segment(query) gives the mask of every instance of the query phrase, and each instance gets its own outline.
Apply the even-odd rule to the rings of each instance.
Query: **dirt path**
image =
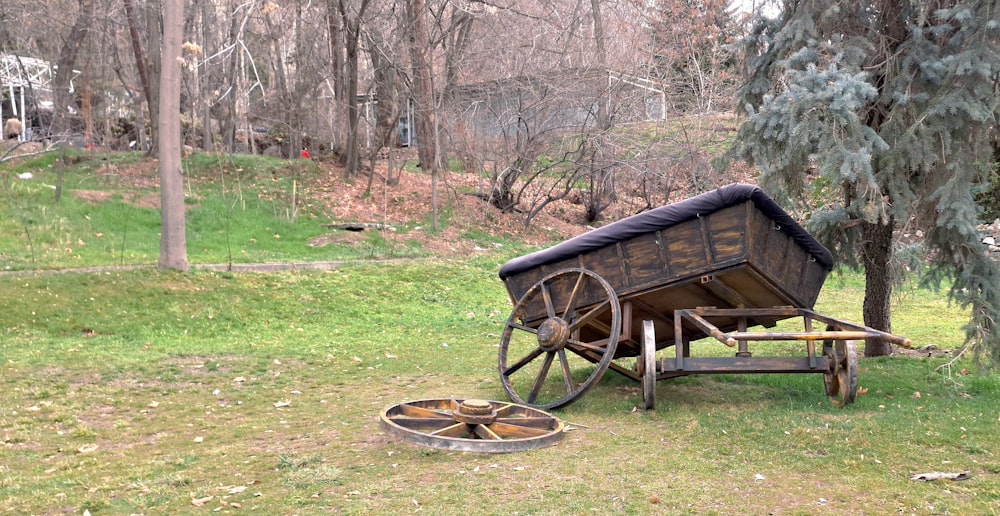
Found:
[[[190,270],[205,270],[221,272],[253,272],[262,273],[295,270],[316,270],[327,271],[337,269],[346,263],[363,263],[382,264],[411,262],[421,260],[421,258],[408,259],[402,258],[384,260],[328,261],[306,262],[219,264],[198,264],[190,265]],[[156,265],[126,265],[121,266],[102,266],[66,269],[49,269],[6,271],[0,271],[0,276],[11,276],[41,274],[88,273],[117,272],[139,270],[156,270]]]

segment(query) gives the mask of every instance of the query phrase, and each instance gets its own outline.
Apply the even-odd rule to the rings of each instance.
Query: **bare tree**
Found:
[[[148,149],[151,154],[156,152],[157,137],[158,103],[159,94],[156,79],[159,72],[159,62],[158,55],[160,27],[159,18],[148,15],[150,9],[159,10],[149,6],[141,12],[136,7],[135,0],[124,0],[125,10],[133,56],[145,99],[150,122],[151,141]],[[139,134],[143,135],[143,127],[139,126]],[[143,139],[140,135],[140,144]],[[143,45],[144,39],[147,44]]]
[[[71,128],[69,117],[70,110],[74,104],[70,84],[74,74],[74,68],[86,37],[87,29],[91,24],[95,4],[95,0],[78,0],[79,10],[75,21],[68,34],[64,37],[52,83],[54,105],[51,132],[59,135],[63,135],[69,132]]]
[[[359,130],[360,117],[358,101],[359,61],[362,21],[370,4],[370,0],[360,0],[352,11],[351,7],[343,0],[337,0],[337,13],[340,19],[338,35],[343,38],[344,59],[343,64],[345,68],[339,75],[344,82],[341,89],[343,95],[338,100],[345,108],[347,127],[345,146],[343,150],[344,173],[346,178],[355,177],[360,171],[360,153]]]
[[[416,132],[418,136],[417,144],[420,166],[426,170],[430,170],[432,179],[432,226],[435,232],[438,228],[437,178],[440,167],[437,138],[438,132],[436,115],[431,50],[427,17],[427,7],[424,0],[414,0],[406,5],[411,32],[410,51],[411,64],[413,69],[413,96],[415,104]]]
[[[183,179],[181,165],[182,151],[180,129],[180,112],[181,54],[183,31],[184,0],[164,0],[163,21],[163,42],[160,60],[162,64],[159,80],[159,113],[157,124],[159,130],[158,161],[161,197],[161,240],[159,262],[159,269],[188,270],[186,247]]]
[[[705,113],[728,109],[735,92],[738,78],[733,61],[733,53],[725,47],[735,42],[738,33],[734,14],[730,9],[731,0],[705,0],[697,3],[681,0],[657,0],[653,5],[651,19],[647,29],[650,37],[651,71],[656,78],[669,85],[678,108],[683,111]]]

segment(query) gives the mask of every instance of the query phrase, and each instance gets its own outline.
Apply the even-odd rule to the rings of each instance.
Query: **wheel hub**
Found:
[[[556,351],[563,348],[567,343],[569,334],[568,323],[560,317],[554,317],[548,319],[541,324],[538,329],[537,339],[540,348],[546,351]]]
[[[460,403],[458,410],[453,413],[454,420],[460,422],[468,424],[491,424],[496,421],[497,415],[491,403],[485,400],[473,399],[467,399]]]

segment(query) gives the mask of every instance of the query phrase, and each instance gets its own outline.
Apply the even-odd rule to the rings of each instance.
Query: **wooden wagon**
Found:
[[[656,381],[693,374],[746,373],[822,373],[827,395],[840,404],[853,402],[857,389],[857,358],[854,340],[882,339],[908,347],[907,339],[817,313],[812,310],[823,283],[833,264],[830,253],[757,186],[734,184],[613,223],[544,250],[510,260],[498,271],[515,306],[502,333],[499,354],[499,373],[504,390],[513,401],[541,409],[555,409],[573,402],[595,385],[609,368],[641,384],[645,409],[653,409]],[[752,354],[750,342],[785,341],[804,343],[804,353],[759,357]],[[735,349],[733,356],[692,356],[692,343],[709,337]],[[750,328],[774,329],[780,320],[802,319],[801,330],[761,331]],[[674,351],[657,358],[657,351],[672,346]],[[637,357],[632,366],[618,359]]]

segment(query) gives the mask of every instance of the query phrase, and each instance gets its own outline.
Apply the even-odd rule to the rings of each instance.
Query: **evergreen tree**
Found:
[[[930,282],[951,281],[951,296],[972,310],[965,347],[980,367],[1000,365],[1000,335],[994,331],[1000,314],[1000,265],[988,257],[976,228],[982,211],[977,193],[988,186],[992,154],[991,142],[1000,113],[998,89],[1000,74],[1000,6],[996,0],[786,0],[778,19],[757,18],[744,45],[748,63],[747,81],[738,93],[739,108],[748,116],[728,157],[747,160],[761,168],[761,184],[785,203],[822,199],[837,199],[812,211],[808,226],[843,264],[865,267],[866,289],[863,311],[866,325],[891,332],[890,297],[896,274],[898,235],[904,228],[910,235],[922,235]],[[867,344],[866,356],[887,355],[888,345]]]

